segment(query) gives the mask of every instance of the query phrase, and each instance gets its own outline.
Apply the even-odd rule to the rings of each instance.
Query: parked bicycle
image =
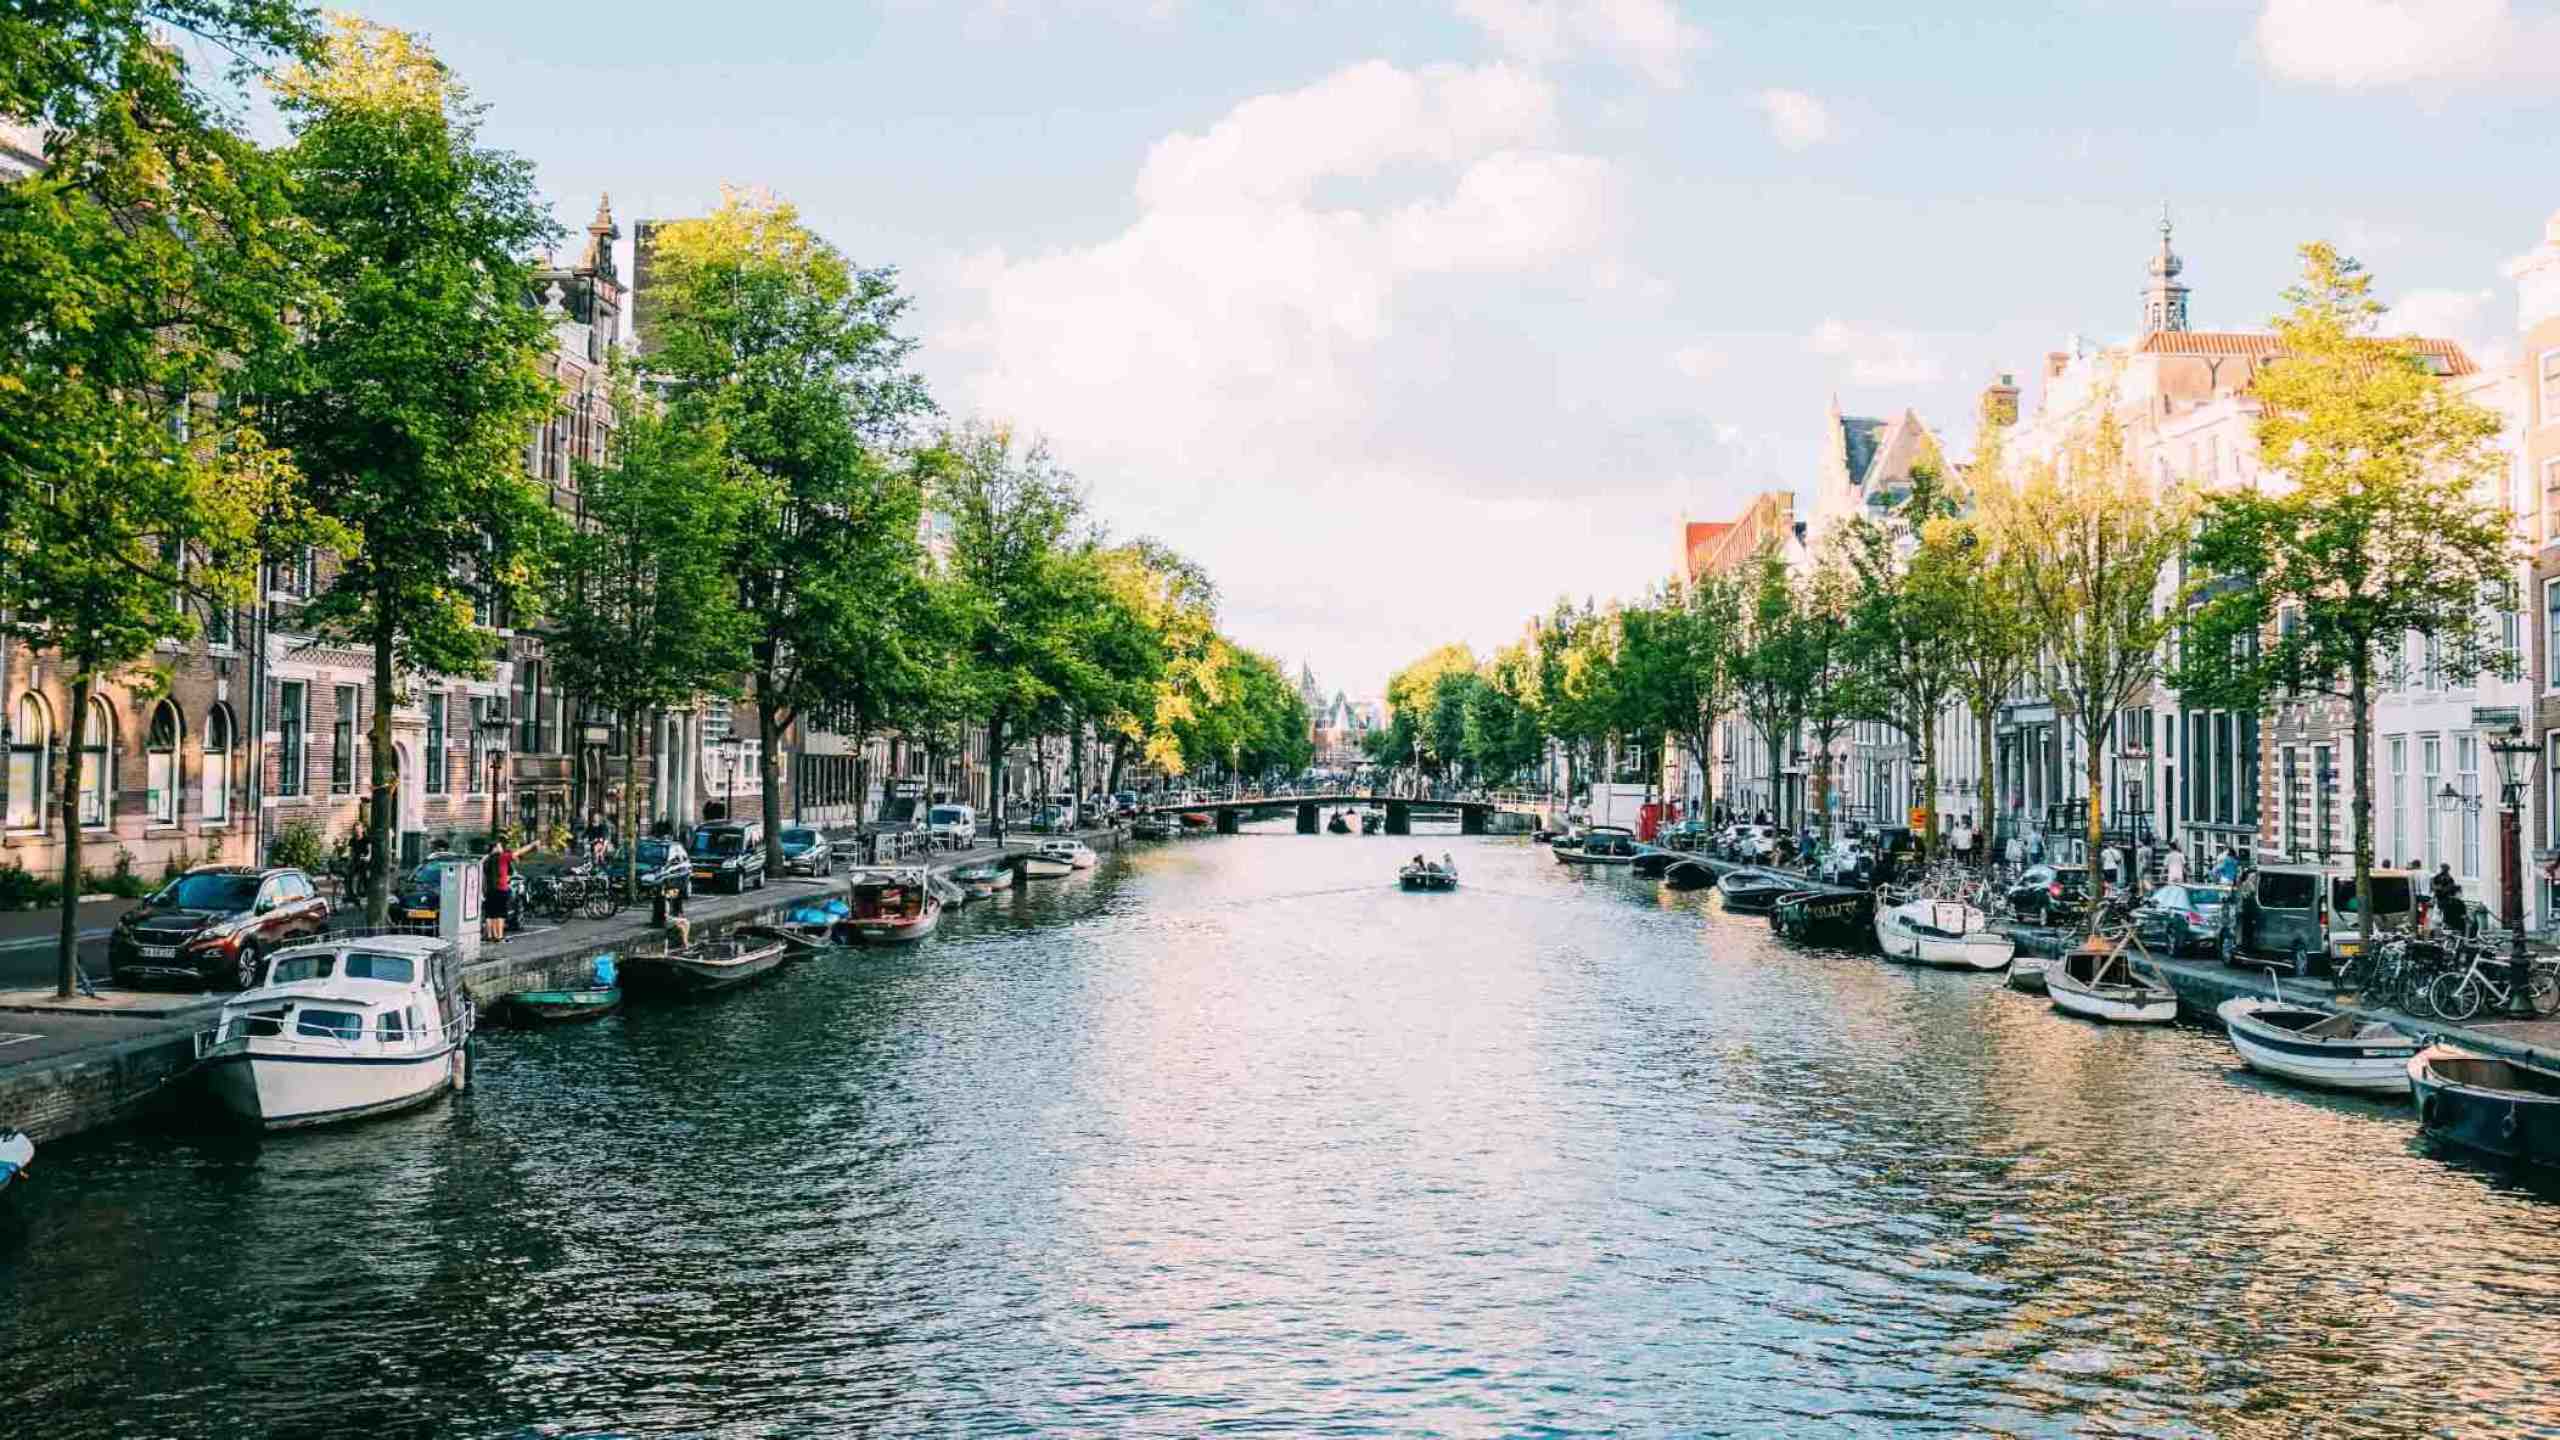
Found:
[[[2467,940],[2459,944],[2461,967],[2437,975],[2427,989],[2427,1002],[2438,1016],[2454,1022],[2466,1021],[2490,1006],[2502,1011],[2513,1007],[2517,989],[2507,981],[2511,963],[2504,952]],[[2547,1017],[2560,1010],[2560,978],[2547,963],[2530,963],[2523,985],[2527,1002],[2534,1014]]]

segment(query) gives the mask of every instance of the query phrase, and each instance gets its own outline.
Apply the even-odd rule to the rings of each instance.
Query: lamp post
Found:
[[[734,821],[735,779],[744,742],[742,738],[733,733],[721,737],[714,743],[724,757],[724,776],[723,821]]]
[[[490,811],[489,834],[492,845],[497,844],[502,806],[501,785],[506,757],[503,744],[510,730],[509,721],[492,717],[484,713],[478,724],[488,757],[490,789]]]
[[[2501,782],[2501,873],[2503,921],[2509,933],[2510,1015],[2529,1018],[2534,1014],[2529,997],[2530,967],[2525,947],[2522,899],[2521,825],[2524,760],[2538,751],[2535,743],[2524,736],[2520,723],[2489,739],[2488,745],[2498,765]]]

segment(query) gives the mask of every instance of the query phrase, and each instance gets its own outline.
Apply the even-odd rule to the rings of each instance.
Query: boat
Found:
[[[1206,811],[1187,811],[1179,814],[1178,819],[1182,826],[1189,829],[1202,830],[1210,828],[1214,823],[1214,817]]]
[[[1327,833],[1336,834],[1352,834],[1352,827],[1342,812],[1336,811],[1330,815],[1326,827]]]
[[[1009,867],[998,861],[981,861],[958,867],[950,872],[949,879],[974,898],[985,898],[1013,884],[1013,873]]]
[[[1075,868],[1071,859],[1064,856],[1045,854],[1039,851],[1029,851],[1013,857],[1012,865],[1022,877],[1033,879],[1058,878],[1072,874]]]
[[[2056,1009],[2091,1019],[2123,1023],[2168,1023],[2175,1020],[2178,1002],[2175,991],[2156,978],[2146,978],[2135,970],[2131,954],[2094,935],[2046,968],[2045,981],[2050,1002]]]
[[[0,1192],[4,1192],[25,1176],[32,1165],[35,1153],[33,1140],[21,1132],[12,1129],[0,1128]]]
[[[264,983],[225,1002],[215,1027],[196,1036],[196,1052],[214,1096],[235,1115],[268,1129],[301,1128],[399,1111],[465,1088],[475,1011],[460,985],[459,962],[452,945],[434,936],[385,934],[300,944],[279,952],[268,961]]]
[[[626,985],[637,993],[697,994],[728,989],[772,973],[782,962],[791,946],[777,939],[723,939],[698,942],[673,951],[627,955],[623,961]]]
[[[1786,894],[1803,889],[1801,880],[1769,870],[1745,867],[1730,870],[1717,880],[1716,887],[1728,910],[1746,913],[1765,913],[1773,909]]]
[[[1073,838],[1063,837],[1042,840],[1034,848],[1034,855],[1046,856],[1065,860],[1073,870],[1092,869],[1098,861],[1095,853],[1081,841]]]
[[[511,1023],[522,1025],[573,1023],[599,1019],[620,1009],[622,998],[615,955],[608,953],[594,957],[590,965],[590,984],[579,987],[522,990],[507,995],[502,1013]]]
[[[930,892],[947,906],[963,906],[977,896],[943,874],[927,869],[927,882]]]
[[[1359,820],[1360,832],[1364,835],[1376,834],[1382,831],[1384,824],[1384,815],[1379,811],[1372,809],[1361,811]]]
[[[2007,975],[2007,983],[2010,988],[2026,993],[2048,994],[2047,974],[2050,958],[2039,955],[2017,954],[2013,959]]]
[[[1869,892],[1842,890],[1798,890],[1782,895],[1771,910],[1771,926],[1782,935],[1801,942],[1838,944],[1862,942],[1868,930],[1872,896]]]
[[[1670,865],[1685,857],[1681,852],[1645,845],[1629,864],[1631,872],[1644,878],[1658,878],[1667,871]]]
[[[1984,971],[1998,970],[2012,963],[2016,943],[2006,934],[1990,929],[1988,917],[1978,908],[1961,901],[1921,898],[1877,907],[1872,926],[1885,957],[1942,968]]]
[[[832,899],[802,904],[788,911],[782,919],[773,923],[743,925],[736,932],[740,937],[755,940],[778,941],[786,945],[786,959],[804,958],[835,943],[834,928],[850,911],[844,900]]]
[[[1618,866],[1630,865],[1643,848],[1635,838],[1633,832],[1622,827],[1605,826],[1592,828],[1570,839],[1554,842],[1550,851],[1559,864]]]
[[[1675,862],[1665,870],[1662,879],[1663,888],[1675,891],[1690,891],[1707,888],[1717,883],[1712,869],[1702,862],[1690,859],[1682,859]]]
[[[2489,1057],[2449,1045],[2428,1045],[2405,1063],[2405,1072],[2425,1133],[2446,1143],[2498,1157],[2544,1166],[2560,1166],[2560,1072]]]
[[[844,944],[887,945],[914,943],[931,935],[937,927],[946,903],[933,890],[929,871],[921,866],[871,869],[856,873],[851,882],[847,915],[835,923],[835,937]]]
[[[2424,1042],[2388,1023],[2284,1002],[2279,998],[2237,997],[2223,1002],[2216,1011],[2235,1050],[2248,1068],[2308,1085],[2358,1092],[2400,1094],[2409,1088],[2408,1066]]]
[[[1164,840],[1172,838],[1175,832],[1174,824],[1161,816],[1143,816],[1131,823],[1131,838],[1146,840]]]
[[[1449,891],[1458,887],[1458,873],[1453,860],[1446,853],[1438,863],[1430,862],[1417,857],[1399,870],[1399,888],[1408,891]]]

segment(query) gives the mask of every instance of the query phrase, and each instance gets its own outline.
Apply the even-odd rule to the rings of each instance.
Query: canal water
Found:
[[[472,1090],[405,1118],[265,1141],[136,1126],[58,1147],[0,1208],[0,1433],[38,1437],[129,1435],[1962,1435],[2359,1436],[2560,1434],[2560,1203],[2426,1148],[2403,1108],[2315,1099],[2242,1076],[2212,1033],[2091,1028],[1983,980],[1777,943],[1764,924],[1623,875],[1569,871],[1523,840],[1245,835],[1135,849],[1077,877],[969,909],[914,954],[825,956],[716,1001],[639,1010],[580,1031],[484,1034]],[[1396,894],[1394,863],[1417,848],[1455,851],[1466,885],[1453,895]]]

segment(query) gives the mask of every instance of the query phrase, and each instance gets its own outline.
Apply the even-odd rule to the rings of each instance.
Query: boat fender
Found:
[[[2439,1097],[2431,1092],[2423,1097],[2420,1107],[2422,1124],[2429,1127],[2438,1127],[2441,1118]]]
[[[2519,1126],[2517,1111],[2512,1106],[2501,1122],[2501,1139],[2512,1141],[2517,1133]]]
[[[467,1037],[463,1042],[455,1047],[451,1090],[457,1093],[467,1090],[469,1069],[468,1056],[469,1041]]]

